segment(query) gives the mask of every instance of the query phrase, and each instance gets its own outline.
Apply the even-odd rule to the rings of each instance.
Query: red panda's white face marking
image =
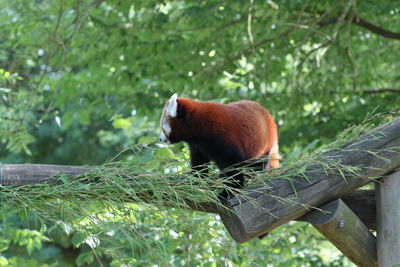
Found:
[[[177,115],[177,110],[178,106],[177,99],[177,94],[175,94],[171,96],[171,97],[168,101],[163,110],[163,111],[160,123],[161,129],[162,129],[160,137],[160,142],[169,143],[170,143],[169,138],[170,135],[172,131],[170,120],[171,118],[175,118]]]

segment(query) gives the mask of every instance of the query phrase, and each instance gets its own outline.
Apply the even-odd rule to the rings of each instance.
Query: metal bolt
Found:
[[[345,221],[344,220],[340,220],[338,223],[338,227],[339,229],[343,229],[345,225]]]

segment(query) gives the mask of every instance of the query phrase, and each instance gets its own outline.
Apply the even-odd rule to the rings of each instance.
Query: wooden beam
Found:
[[[228,199],[225,204],[234,212],[226,212],[221,214],[221,218],[232,237],[239,242],[243,242],[271,231],[281,225],[304,215],[314,207],[318,207],[372,181],[371,177],[382,176],[392,171],[400,166],[400,118],[379,127],[339,149],[325,153],[319,160],[323,162],[338,161],[345,165],[360,168],[357,177],[342,170],[326,170],[323,164],[315,164],[307,167],[303,175],[286,179],[279,179],[267,182],[256,187],[247,190],[246,194],[233,198]]]
[[[324,236],[354,263],[358,266],[369,267],[377,267],[378,265],[376,250],[376,238],[355,214],[341,199],[330,202],[320,207],[320,210],[315,210],[305,215],[304,219],[309,222]]]
[[[56,182],[61,175],[71,176],[75,176],[83,174],[91,170],[98,168],[97,166],[80,166],[60,165],[38,164],[0,164],[0,185],[7,186],[18,186],[46,182]],[[222,207],[217,205],[214,203],[196,203],[188,199],[184,202],[191,210],[212,213],[218,214]]]
[[[49,181],[56,181],[62,175],[73,176],[81,174],[99,167],[93,166],[75,166],[36,164],[2,164],[0,167],[0,185],[22,185],[31,184]],[[370,229],[376,229],[375,214],[375,190],[357,190],[343,196],[342,199],[356,214],[367,226]],[[189,200],[186,202],[191,210],[219,214],[218,206],[213,203],[193,203]],[[295,220],[303,221],[301,217]]]
[[[399,171],[382,179],[376,183],[377,207],[377,237],[378,241],[377,246],[379,266],[399,266],[400,262],[400,187],[400,171]]]

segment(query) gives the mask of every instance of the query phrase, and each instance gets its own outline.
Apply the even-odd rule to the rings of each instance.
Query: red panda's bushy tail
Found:
[[[272,145],[270,151],[269,149],[268,157],[268,161],[265,167],[265,169],[270,169],[279,168],[280,166],[280,157],[279,153],[278,136],[278,132],[276,124],[273,121],[273,127],[271,127],[272,132],[269,134],[272,134]]]

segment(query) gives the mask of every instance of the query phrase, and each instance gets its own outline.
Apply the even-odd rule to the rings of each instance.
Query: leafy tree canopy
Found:
[[[0,104],[1,161],[12,163],[100,164],[112,158],[123,149],[136,144],[149,144],[155,148],[142,156],[161,168],[160,159],[174,158],[184,167],[186,161],[179,153],[187,148],[178,145],[173,148],[158,147],[154,143],[159,135],[158,122],[164,102],[175,92],[182,96],[225,103],[241,99],[251,99],[259,102],[271,111],[279,125],[281,153],[286,157],[294,157],[300,151],[330,142],[336,134],[350,125],[360,123],[371,111],[398,115],[400,99],[400,1],[270,1],[243,0],[233,1],[175,1],[161,0],[101,1],[0,1]],[[222,235],[219,245],[210,245],[199,235],[184,244],[177,238],[163,240],[166,252],[173,256],[165,262],[203,264],[215,257],[243,264],[255,261],[285,262],[286,266],[298,266],[285,246],[294,246],[297,255],[309,255],[295,260],[305,264],[326,264],[319,257],[320,250],[314,243],[299,236],[308,227],[295,225],[276,233],[276,240],[254,241],[240,247],[232,243],[220,227],[215,235]],[[41,245],[43,241],[52,244],[55,239],[34,230],[18,234],[27,224],[10,226],[12,231],[3,232],[4,251],[13,255],[10,244],[25,246],[30,255],[35,249],[44,253]],[[198,220],[202,215],[180,212],[176,218],[169,218],[170,223],[186,218],[183,222]],[[68,231],[64,231],[64,243],[56,241],[61,263],[65,254],[60,248],[71,248]],[[81,250],[76,262],[82,264],[95,262],[89,250]],[[86,238],[76,233],[71,243],[78,249]],[[18,265],[19,258],[0,256],[0,266],[3,262]],[[162,212],[151,209],[152,213],[160,217],[154,221],[162,224]],[[202,260],[196,259],[191,249],[200,255],[210,254]],[[216,217],[208,217],[208,225],[218,224]],[[188,230],[172,230],[188,238]],[[18,217],[7,217],[10,222],[19,221]],[[129,159],[129,155],[123,154],[122,159]],[[308,243],[313,248],[305,249]]]

